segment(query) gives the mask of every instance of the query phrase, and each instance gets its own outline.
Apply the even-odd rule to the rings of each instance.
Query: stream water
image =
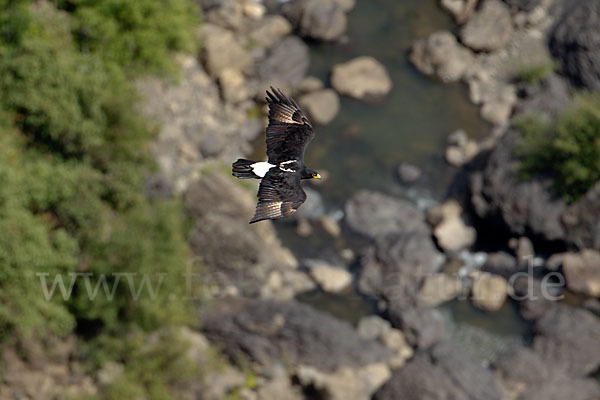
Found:
[[[443,159],[446,137],[456,129],[463,129],[474,139],[487,135],[490,127],[478,116],[478,109],[468,101],[467,90],[463,84],[441,84],[419,74],[408,62],[408,50],[415,40],[440,29],[455,29],[452,19],[438,7],[436,0],[358,0],[355,9],[350,13],[347,32],[348,40],[342,44],[311,44],[311,74],[327,82],[332,66],[364,54],[372,56],[385,65],[393,81],[393,91],[380,102],[368,103],[342,97],[340,113],[330,125],[316,128],[316,136],[305,156],[307,165],[320,171],[327,171],[329,178],[318,187],[328,212],[336,215],[351,195],[360,189],[367,188],[418,201],[436,202],[443,200],[454,171]],[[439,312],[446,322],[449,335],[459,345],[484,359],[490,359],[494,354],[510,345],[528,340],[530,327],[521,320],[513,305],[509,303],[498,313],[488,314],[473,308],[469,302],[456,300],[439,308]],[[317,229],[309,238],[298,238],[293,224],[277,224],[282,241],[300,258],[329,255],[344,247],[356,248],[361,245],[360,240],[344,235],[344,239],[332,239]],[[354,323],[363,315],[376,312],[375,303],[350,291],[340,295],[332,295],[317,291],[304,295],[299,299]],[[401,160],[420,166],[424,174],[422,181],[410,189],[400,184],[396,176],[396,169]]]

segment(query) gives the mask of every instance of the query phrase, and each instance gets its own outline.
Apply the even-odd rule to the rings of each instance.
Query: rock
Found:
[[[581,248],[592,248],[600,251],[600,182],[594,185],[584,196],[568,207],[563,214],[561,219],[566,230],[569,241]]]
[[[441,0],[441,4],[443,8],[450,12],[455,18],[455,20],[458,24],[462,24],[467,21],[473,12],[479,0]]]
[[[531,276],[518,276],[509,288],[510,292],[512,298],[519,301],[519,310],[522,317],[527,320],[535,320],[539,318],[547,312],[552,312],[557,303],[555,299],[548,298],[546,294],[550,293],[549,287],[543,285],[548,283]]]
[[[484,0],[483,4],[480,8],[468,21],[462,29],[460,35],[462,42],[467,46],[477,51],[492,51],[497,50],[505,46],[511,38],[513,30],[510,13],[506,5],[499,0]]]
[[[442,273],[438,273],[427,277],[423,281],[423,283],[419,293],[421,300],[428,305],[434,307],[439,305],[456,297],[461,292],[462,284],[459,278],[450,276]]]
[[[552,54],[557,61],[561,63],[562,69],[575,85],[593,90],[600,90],[600,54],[597,50],[600,46],[600,33],[598,29],[600,22],[600,4],[594,0],[584,0],[572,4],[570,7],[565,7],[566,11],[556,24],[550,38],[549,46]]]
[[[448,31],[438,31],[423,39],[416,41],[412,47],[409,58],[412,63],[422,74],[435,76],[445,82],[453,82],[462,79],[468,71],[474,61],[474,57],[471,51],[458,43],[455,36]]]
[[[361,318],[358,324],[357,329],[358,333],[360,337],[366,340],[379,340],[387,333],[392,329],[390,322],[378,316],[374,315],[372,315]]]
[[[190,247],[202,260],[203,283],[206,286],[214,285],[222,291],[229,287],[235,287],[240,293],[255,296],[260,295],[269,274],[273,270],[295,269],[297,265],[297,261],[290,251],[282,247],[271,223],[248,225],[248,219],[255,207],[255,199],[251,192],[245,190],[232,179],[217,172],[213,172],[205,175],[192,185],[185,196],[187,208],[194,222],[194,227],[190,237]],[[211,208],[206,208],[205,204],[211,204]]]
[[[509,130],[499,139],[494,148],[481,159],[482,167],[472,172],[469,179],[471,204],[473,210],[481,222],[480,231],[487,231],[497,235],[503,232],[507,232],[514,236],[526,236],[532,239],[537,243],[555,243],[565,239],[565,231],[561,221],[561,216],[567,206],[562,199],[556,196],[552,190],[552,182],[549,178],[543,177],[525,181],[520,178],[520,164],[514,153],[518,137],[517,131]]]
[[[508,6],[515,10],[529,12],[542,3],[542,0],[503,0]]]
[[[244,14],[248,17],[257,20],[261,20],[265,13],[266,13],[266,9],[264,5],[259,1],[261,0],[249,1],[248,0],[242,3],[242,9]]]
[[[305,76],[310,63],[308,47],[302,40],[294,36],[288,36],[273,47],[269,54],[257,67],[258,76],[261,81],[266,83],[265,88],[273,82],[284,83],[293,87],[299,84]],[[260,97],[264,96],[264,88],[261,87],[259,91]]]
[[[291,33],[292,27],[290,23],[283,17],[279,15],[269,15],[256,22],[248,32],[246,35],[249,41],[249,45],[253,45],[263,48],[269,49],[279,42],[285,37]]]
[[[332,372],[343,367],[355,368],[388,361],[390,357],[390,351],[384,346],[374,341],[368,341],[360,338],[352,326],[329,315],[316,310],[306,305],[292,301],[280,302],[261,300],[226,299],[216,301],[201,317],[202,329],[208,338],[220,345],[226,355],[235,360],[245,360],[266,366],[271,364],[276,360],[284,360],[291,365],[306,365],[324,372]]]
[[[536,321],[534,329],[536,335],[533,340],[533,349],[544,362],[553,365],[562,365],[573,377],[583,377],[596,371],[600,365],[600,322],[600,318],[586,310],[575,308],[562,304],[556,304],[553,308],[548,310]]]
[[[252,63],[251,57],[236,40],[232,32],[228,30],[212,24],[206,23],[202,25],[203,58],[203,62],[208,73],[213,77],[217,77],[226,69],[240,71]]]
[[[308,38],[326,41],[331,41],[340,39],[346,30],[347,21],[344,9],[339,2],[330,0],[306,0],[298,2],[303,5],[298,26],[300,35]]]
[[[476,273],[474,277],[472,291],[472,301],[474,305],[486,311],[493,312],[498,311],[504,304],[506,300],[508,292],[508,285],[506,280],[499,276],[486,273]]]
[[[432,232],[436,238],[438,244],[445,252],[457,252],[471,246],[475,243],[477,233],[474,228],[466,225],[461,217],[462,209],[456,200],[449,200],[440,207],[441,219]]]
[[[261,295],[264,297],[275,297],[279,299],[286,300],[292,299],[294,297],[298,294],[307,292],[316,289],[316,285],[312,279],[305,273],[296,269],[284,269],[282,270],[274,270],[270,272],[265,285],[261,290]]]
[[[482,118],[495,125],[503,126],[507,124],[517,100],[516,87],[513,85],[500,80],[491,78],[485,74],[476,74],[468,78],[469,92],[471,101],[482,106],[480,111]]]
[[[404,162],[403,162],[397,167],[397,172],[401,182],[405,184],[410,184],[414,183],[420,179],[422,175],[422,172],[420,168],[414,165]]]
[[[308,187],[304,187],[303,189],[307,195],[307,199],[294,215],[292,219],[306,219],[312,221],[316,220],[323,216],[325,212],[325,208],[322,195],[317,191],[313,189]]]
[[[579,253],[571,253],[565,254],[562,258],[562,265],[567,287],[572,291],[577,293],[581,293],[591,297],[600,297],[600,252],[593,250],[587,249]]]
[[[459,167],[467,163],[473,159],[479,152],[479,148],[478,144],[474,141],[469,140],[466,144],[462,147],[451,145],[446,148],[445,157],[446,161],[451,165],[455,167]]]
[[[242,74],[237,70],[226,68],[228,69],[223,70],[219,76],[219,84],[221,88],[222,95],[224,100],[230,103],[239,103],[249,98],[249,93],[245,85],[245,80]]]
[[[450,146],[455,146],[460,148],[464,148],[467,144],[469,140],[469,138],[466,132],[462,129],[458,129],[450,134],[447,139],[447,144]]]
[[[312,76],[307,76],[299,84],[297,89],[300,94],[310,93],[311,92],[318,91],[324,88],[324,84],[319,78]]]
[[[303,95],[298,99],[298,103],[302,109],[307,115],[311,121],[318,125],[325,125],[331,122],[339,112],[340,106],[339,98],[336,92],[331,89],[324,89],[312,92]]]
[[[517,260],[513,256],[506,252],[500,251],[498,252],[490,253],[481,269],[482,272],[487,272],[496,275],[500,276],[508,280],[514,274],[519,270]]]
[[[402,331],[408,344],[412,347],[418,349],[425,349],[445,339],[446,335],[444,322],[441,317],[425,305],[406,289],[402,289],[407,293],[404,298],[400,297],[388,297],[388,313],[393,327]]]
[[[530,239],[524,236],[517,239],[515,237],[509,241],[509,246],[515,253],[518,264],[522,266],[526,266],[532,263],[535,253],[533,245]]]
[[[297,220],[296,231],[297,235],[303,238],[306,238],[312,235],[313,231],[312,227],[309,221],[305,218],[298,218]]]
[[[383,65],[372,57],[366,56],[361,56],[342,64],[334,65],[331,76],[331,86],[340,94],[362,100],[373,98],[380,98],[386,95],[392,89],[392,82],[387,71]]]
[[[306,260],[305,263],[309,268],[310,274],[312,277],[324,291],[336,293],[341,291],[349,286],[352,281],[352,276],[346,269],[328,264],[319,260]]]
[[[287,378],[280,378],[275,380],[269,381],[264,385],[263,385],[257,390],[258,400],[270,400],[274,399],[281,400],[302,400],[303,397],[298,389],[292,386]]]
[[[393,368],[399,368],[405,365],[406,361],[413,356],[414,352],[412,348],[408,344],[403,333],[397,329],[391,329],[383,333],[381,339],[384,344],[393,351],[395,355],[390,361],[390,366]]]
[[[391,233],[412,230],[418,231],[426,235],[431,234],[424,222],[422,213],[413,205],[409,202],[405,200],[393,198],[380,193],[363,190],[354,195],[346,204],[345,209],[345,221],[351,229],[359,233],[371,238]]]
[[[564,110],[570,107],[572,102],[568,82],[564,79],[556,75],[551,75],[539,83],[534,93],[521,93],[522,97],[517,104],[514,112],[515,116],[520,116],[524,115],[544,118],[550,121],[554,120],[562,114]]]
[[[435,345],[427,351],[420,352],[402,368],[395,371],[390,379],[373,395],[373,400],[394,400],[398,399],[409,400],[436,400],[455,399],[500,400],[501,396],[493,374],[490,370],[481,366],[479,362],[468,357],[466,352],[458,350],[455,345],[445,342]]]
[[[331,237],[336,238],[340,236],[341,232],[341,228],[337,221],[328,215],[324,215],[319,218],[319,222],[322,229]]]
[[[356,369],[342,368],[330,374],[325,374],[313,368],[302,366],[298,369],[297,375],[300,382],[303,386],[317,392],[315,398],[321,398],[333,400],[358,400],[369,399],[374,392],[390,377],[391,373],[389,369],[385,364],[377,363]]]
[[[498,374],[506,392],[512,393],[510,398],[521,400],[559,400],[563,399],[582,400],[600,397],[600,385],[592,379],[572,377],[564,365],[547,363],[533,351],[524,347],[518,347],[502,354],[493,362],[492,367]]]

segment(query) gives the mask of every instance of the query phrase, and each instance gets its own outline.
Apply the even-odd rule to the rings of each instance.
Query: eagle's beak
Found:
[[[321,180],[322,178],[320,174],[319,173],[315,173],[314,175],[313,173],[313,178],[316,179],[317,179]]]

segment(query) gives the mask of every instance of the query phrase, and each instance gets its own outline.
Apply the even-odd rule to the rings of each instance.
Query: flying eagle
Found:
[[[258,202],[254,216],[249,223],[252,223],[267,219],[277,219],[289,216],[296,212],[306,199],[306,195],[300,184],[301,179],[321,179],[321,174],[304,166],[304,153],[308,144],[314,137],[313,128],[307,118],[294,100],[285,96],[280,90],[276,90],[271,87],[271,92],[267,91],[267,101],[269,105],[269,123],[266,129],[266,139],[268,162],[257,162],[239,158],[232,166],[233,175],[241,179],[262,178],[258,192]]]

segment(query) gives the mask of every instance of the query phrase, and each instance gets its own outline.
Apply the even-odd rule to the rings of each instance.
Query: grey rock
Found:
[[[302,40],[294,36],[289,36],[275,45],[270,53],[258,66],[258,76],[261,81],[266,82],[282,82],[292,86],[298,85],[306,75],[310,63],[308,47]],[[261,90],[261,96],[264,96],[264,91]]]
[[[412,64],[423,74],[434,76],[440,79],[444,82],[452,82],[460,80],[468,71],[474,61],[474,55],[470,50],[460,44],[452,33],[448,31],[438,31],[423,39],[416,41],[412,47],[409,58]]]
[[[250,47],[257,46],[262,48],[269,49],[278,43],[292,31],[292,26],[285,18],[279,15],[269,15],[253,23],[246,34]]]
[[[335,0],[294,0],[285,3],[278,7],[284,15],[292,24],[297,29],[301,36],[317,40],[328,41],[338,40],[345,33],[347,22],[346,13],[351,5],[347,1]]]
[[[557,23],[551,35],[549,46],[553,56],[561,63],[563,72],[568,76],[575,85],[593,90],[600,90],[600,51],[600,32],[597,28],[600,24],[600,3],[595,0],[582,0],[575,2],[564,2],[566,10]]]
[[[519,400],[559,400],[563,399],[578,400],[586,400],[600,397],[600,385],[592,379],[575,377],[571,376],[569,370],[563,365],[545,362],[539,355],[530,349],[522,347],[518,347],[502,354],[493,362],[492,367],[499,375],[505,390],[513,394],[512,398]]]
[[[465,352],[459,351],[456,346],[446,342],[443,342],[435,345],[427,351],[420,352],[402,368],[395,371],[391,378],[374,396],[373,400],[394,400],[398,399],[411,400],[443,400],[452,399],[475,400],[500,400],[501,396],[497,384],[491,371],[481,366],[479,362],[468,357]]]
[[[583,377],[597,370],[600,365],[600,318],[586,310],[575,308],[562,304],[556,304],[553,308],[547,311],[536,321],[535,328],[536,335],[533,341],[533,349],[545,363],[563,365],[573,377]]]
[[[499,252],[490,253],[481,269],[482,271],[487,272],[501,276],[508,280],[514,273],[516,273],[519,269],[517,261],[513,256],[506,252],[501,251]]]
[[[527,115],[545,118],[549,120],[553,120],[561,114],[566,109],[571,105],[571,98],[568,84],[565,80],[556,75],[551,75],[542,81],[540,85],[536,87],[535,91],[520,99],[515,109],[515,116]]]
[[[600,182],[592,187],[585,195],[567,208],[562,216],[562,221],[567,232],[568,238],[571,242],[580,248],[591,248],[600,250]]]
[[[542,0],[504,0],[505,3],[510,7],[515,10],[528,12],[533,10],[536,7],[542,3]]]
[[[265,366],[272,364],[276,360],[285,360],[292,365],[304,365],[316,368],[321,371],[330,372],[343,367],[359,367],[380,362],[387,362],[391,353],[386,347],[374,341],[361,339],[352,326],[333,317],[303,304],[292,301],[284,302],[238,299],[225,299],[217,302],[201,317],[203,331],[209,339],[220,345],[227,356],[242,363],[246,360]]]
[[[565,276],[567,288],[576,293],[580,293],[590,297],[600,297],[600,252],[590,249],[586,249],[579,253],[567,253],[562,258],[562,268]]]
[[[510,13],[506,5],[499,0],[485,0],[480,8],[468,21],[462,29],[460,34],[462,42],[467,46],[477,51],[491,51],[499,49],[505,46],[511,38],[513,30]]]
[[[303,95],[298,99],[298,103],[304,112],[305,111],[312,122],[318,125],[325,125],[331,122],[335,118],[339,111],[340,107],[340,102],[339,97],[335,91],[331,89],[322,89]]]
[[[252,63],[252,59],[250,55],[237,41],[233,33],[227,29],[211,24],[205,23],[202,27],[203,48],[202,57],[206,70],[211,76],[216,77],[220,75],[225,69],[231,69],[240,71]]]

